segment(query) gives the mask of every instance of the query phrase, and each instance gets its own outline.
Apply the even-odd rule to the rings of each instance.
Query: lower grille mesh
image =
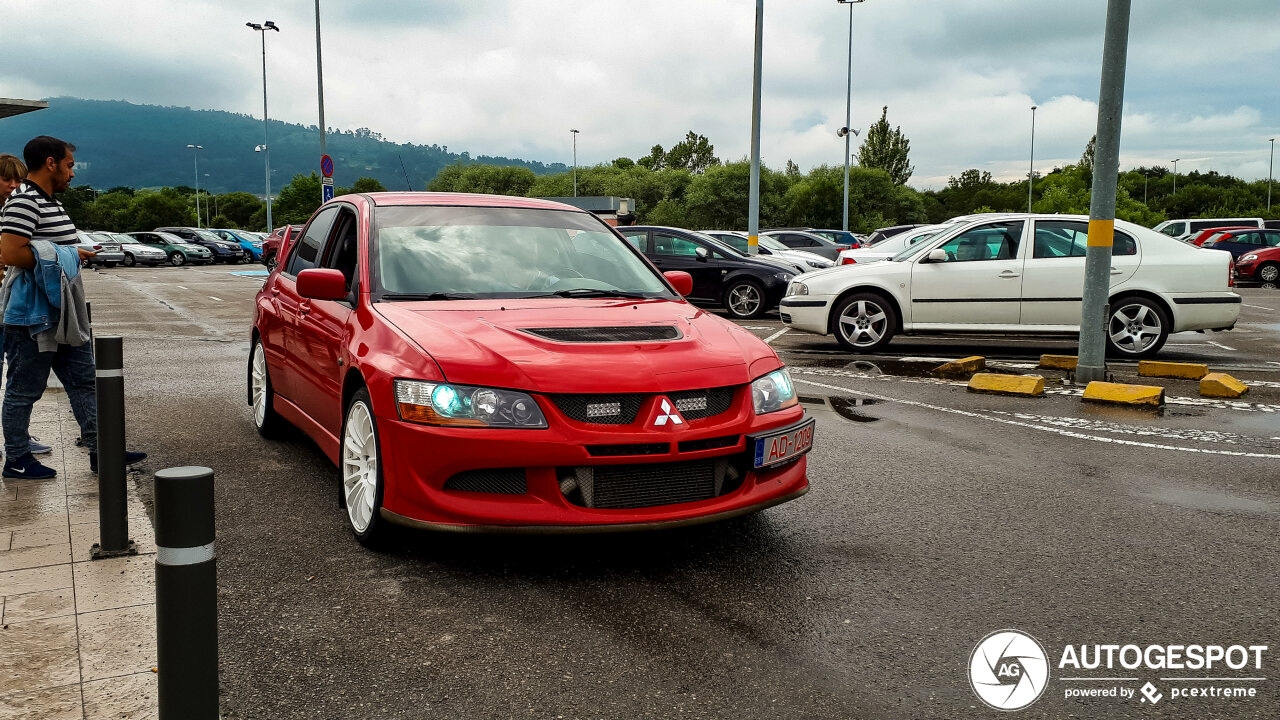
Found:
[[[453,475],[444,483],[444,489],[449,490],[506,494],[523,494],[527,492],[525,473],[523,469],[513,468],[502,469],[498,468],[467,471]]]
[[[715,498],[736,489],[745,473],[733,459],[723,457],[703,460],[663,463],[572,467],[559,469],[560,489],[570,502],[584,507],[606,509],[631,509],[683,503]]]

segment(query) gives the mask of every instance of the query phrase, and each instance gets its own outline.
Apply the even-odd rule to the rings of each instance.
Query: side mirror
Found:
[[[664,278],[670,283],[677,293],[684,297],[692,293],[693,285],[692,277],[689,273],[681,271],[668,271],[663,273]]]
[[[927,258],[929,262],[947,262],[948,260],[947,254],[945,250],[941,248],[935,248],[929,252]]]
[[[296,282],[297,291],[300,297],[317,300],[345,300],[348,295],[348,288],[346,279],[340,270],[327,268],[312,268],[299,271]]]
[[[710,252],[704,247],[698,246],[695,251],[696,259],[699,262],[707,262],[710,257]]]

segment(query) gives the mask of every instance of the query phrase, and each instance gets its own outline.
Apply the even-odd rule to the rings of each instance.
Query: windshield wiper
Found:
[[[591,298],[602,298],[649,299],[648,294],[619,290],[614,290],[582,288],[555,291],[542,295],[532,297]]]
[[[381,300],[418,301],[465,300],[474,299],[478,299],[475,294],[467,293],[445,292],[434,292],[432,293],[382,293]]]

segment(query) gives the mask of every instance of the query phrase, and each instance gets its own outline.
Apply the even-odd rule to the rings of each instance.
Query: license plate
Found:
[[[791,460],[808,452],[812,447],[813,437],[816,420],[810,419],[800,425],[785,429],[783,431],[755,437],[754,463],[753,467],[757,469],[777,465]]]

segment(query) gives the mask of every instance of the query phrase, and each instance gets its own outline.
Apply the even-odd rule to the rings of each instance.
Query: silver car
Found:
[[[151,266],[156,266],[168,263],[168,257],[164,251],[155,247],[139,243],[133,238],[122,234],[103,233],[97,234],[119,244],[124,255],[123,264],[127,267],[133,267],[138,265]]]
[[[93,257],[82,260],[82,267],[88,267],[95,266],[111,268],[124,262],[125,255],[118,242],[99,233],[91,233],[83,231],[76,231],[77,241],[75,247],[96,253]]]

